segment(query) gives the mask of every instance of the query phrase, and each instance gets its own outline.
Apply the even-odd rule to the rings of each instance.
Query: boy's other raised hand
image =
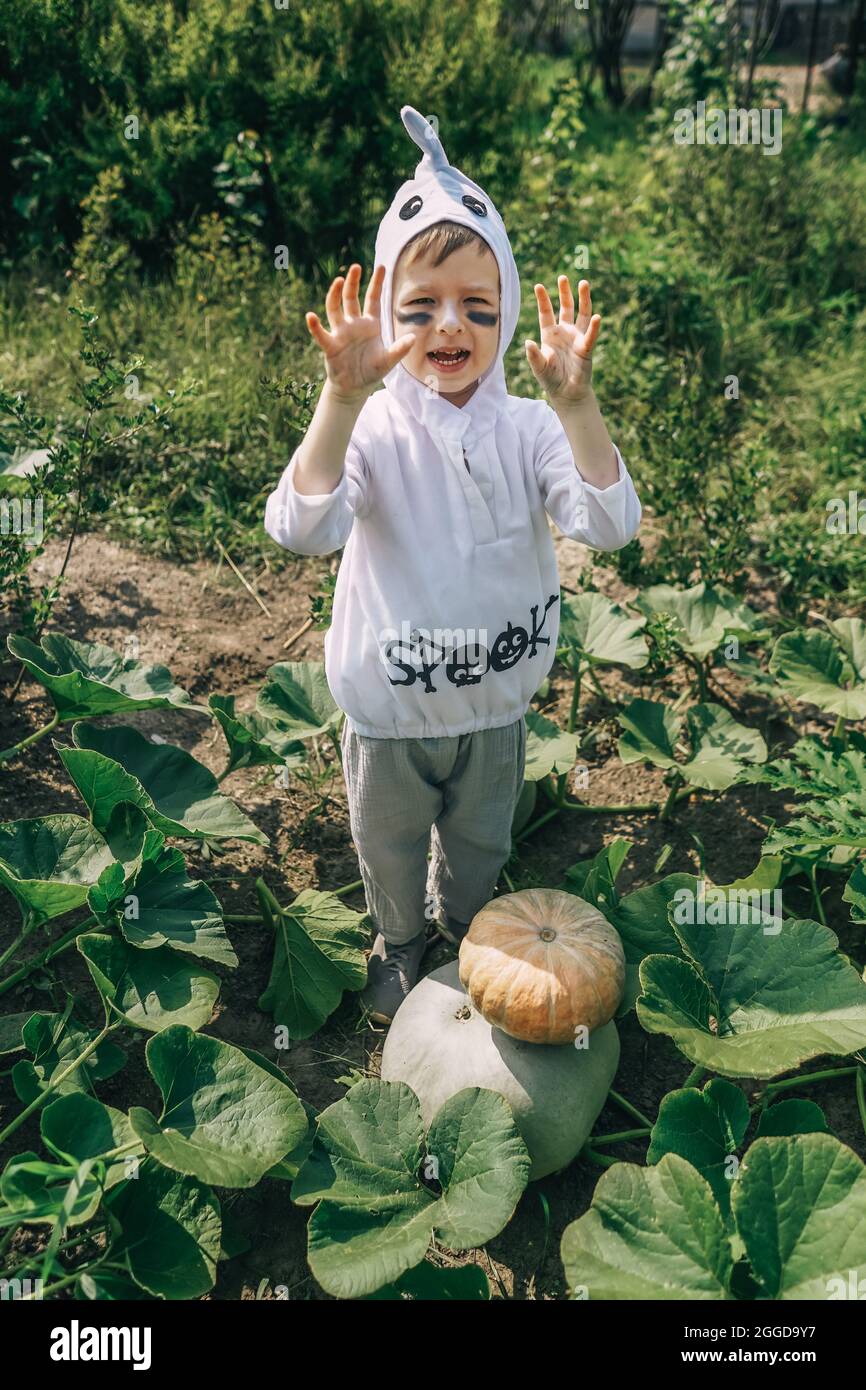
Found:
[[[362,312],[359,296],[361,265],[353,263],[345,277],[339,276],[333,281],[326,297],[326,310],[331,332],[326,330],[314,311],[305,315],[308,330],[323,351],[328,380],[336,397],[352,404],[363,401],[383,378],[410,350],[415,340],[414,333],[404,334],[387,350],[381,336],[381,294],[385,272],[384,266],[377,266],[367,289]]]
[[[575,323],[575,306],[568,277],[562,274],[558,278],[560,312],[558,322],[547,290],[542,283],[535,286],[541,342],[541,346],[529,339],[525,344],[527,359],[538,382],[547,392],[554,406],[570,406],[578,403],[590,394],[592,370],[591,355],[597,338],[601,319],[599,314],[593,314],[589,282],[581,280],[578,287],[578,315]]]

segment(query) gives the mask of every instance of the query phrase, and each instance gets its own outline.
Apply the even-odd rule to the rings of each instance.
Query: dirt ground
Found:
[[[334,560],[301,559],[280,573],[270,569],[256,579],[266,614],[226,564],[181,566],[117,546],[94,534],[80,540],[51,626],[81,640],[102,640],[117,649],[134,636],[143,662],[163,662],[197,702],[213,693],[235,694],[239,710],[251,709],[268,667],[279,660],[322,660],[324,633],[308,629],[286,650],[283,643],[306,622],[310,600]],[[527,841],[507,869],[516,887],[559,883],[564,869],[621,835],[633,842],[619,885],[624,892],[675,870],[697,872],[702,844],[708,876],[720,883],[748,873],[757,861],[765,831],[760,817],[780,804],[760,787],[727,792],[723,812],[711,796],[687,802],[672,825],[651,816],[558,817]],[[359,879],[339,765],[336,761],[324,804],[296,781],[283,790],[258,768],[232,774],[223,788],[271,838],[271,848],[234,843],[225,854],[208,861],[189,840],[181,844],[193,875],[212,884],[227,913],[257,913],[254,880],[260,874],[283,903],[307,886],[333,890]],[[558,1250],[562,1229],[588,1206],[601,1169],[579,1159],[562,1173],[529,1187],[511,1224],[489,1247],[470,1256],[486,1267],[494,1293],[516,1298],[563,1298],[565,1290]],[[247,1251],[221,1266],[214,1298],[253,1298],[283,1284],[293,1299],[324,1298],[308,1271],[305,1248],[306,1212],[292,1205],[287,1183],[267,1182],[248,1192],[224,1193],[224,1206],[250,1244]],[[284,1064],[303,1097],[320,1109],[346,1093],[339,1079],[353,1069],[377,1072],[385,1033],[361,1025],[356,995],[347,995],[324,1029],[286,1054]],[[272,1020],[256,1006],[269,974],[273,944],[261,925],[233,925],[229,932],[241,963],[234,972],[218,968],[223,987],[209,1031],[228,1041],[268,1051],[272,1043]],[[632,1012],[620,1026],[622,1057],[614,1087],[652,1118],[664,1093],[681,1084],[691,1069],[671,1041],[645,1034]],[[0,771],[3,820],[83,808],[48,738]],[[664,790],[660,771],[621,764],[614,750],[618,727],[594,693],[583,708],[583,719],[599,733],[589,761],[591,803],[656,801]],[[217,774],[226,762],[221,731],[203,714],[156,710],[117,718],[182,746]],[[159,1109],[159,1095],[143,1063],[144,1036],[122,1035],[129,1064],[99,1089],[104,1101],[124,1109],[134,1102]],[[852,1089],[840,1081],[797,1091],[822,1105],[837,1136],[865,1155]],[[725,671],[711,698],[728,701],[739,717],[761,729],[771,746],[791,737],[765,704]],[[53,711],[39,686],[25,679],[12,708],[0,703],[4,748],[45,723]],[[96,997],[75,951],[59,956],[57,974],[85,1018]],[[47,979],[38,977],[1,1001],[3,1013],[63,1004]],[[641,673],[603,673],[609,693],[664,699],[678,687],[641,685]],[[564,725],[571,688],[567,673],[557,664],[543,712]],[[569,540],[556,538],[561,580],[567,590],[577,583],[585,552]],[[862,938],[850,939],[847,913],[835,892],[828,896],[828,920],[854,955],[862,954]],[[5,892],[0,901],[0,946],[9,941],[19,925],[15,903]],[[619,1131],[633,1122],[610,1102],[596,1124],[597,1133]],[[52,543],[34,566],[37,581],[59,569],[60,545]],[[450,960],[454,950],[444,942],[427,952],[425,971]],[[0,1108],[8,1116],[18,1108],[7,1076],[0,1078]],[[622,1160],[643,1161],[645,1145],[619,1144],[613,1152]],[[8,1154],[34,1146],[36,1124],[19,1131]],[[631,595],[599,570],[598,583],[614,599]],[[8,659],[0,670],[6,696],[18,669]],[[772,608],[772,595],[756,589],[751,601]],[[363,893],[356,889],[345,901],[363,913]],[[654,867],[667,844],[672,849],[660,873]]]

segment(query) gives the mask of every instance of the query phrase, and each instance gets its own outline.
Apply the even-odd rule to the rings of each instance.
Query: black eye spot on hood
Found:
[[[415,195],[404,204],[400,209],[398,214],[401,220],[408,220],[415,216],[421,209],[423,205],[423,200],[419,195]]]
[[[487,216],[487,210],[485,205],[478,199],[471,195],[466,194],[462,198],[462,203],[470,210],[479,216]]]

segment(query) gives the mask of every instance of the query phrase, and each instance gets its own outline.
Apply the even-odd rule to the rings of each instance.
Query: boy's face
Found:
[[[396,264],[392,300],[393,331],[395,339],[410,331],[415,334],[415,344],[401,362],[412,375],[448,396],[459,396],[478,380],[496,358],[499,339],[500,307],[500,279],[496,258],[488,247],[481,254],[476,244],[454,250],[440,266],[434,266],[431,259],[416,259],[407,264],[401,255]]]

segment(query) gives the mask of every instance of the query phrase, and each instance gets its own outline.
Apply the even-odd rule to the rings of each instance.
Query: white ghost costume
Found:
[[[295,452],[266,504],[265,529],[281,546],[302,555],[326,555],[345,546],[334,592],[332,622],[325,639],[325,672],[330,691],[356,734],[382,738],[435,738],[504,726],[522,717],[554,660],[559,623],[559,579],[548,515],[567,537],[602,551],[618,550],[634,536],[641,518],[640,501],[617,449],[618,481],[602,490],[581,479],[559,417],[546,401],[508,395],[502,358],[514,335],[520,308],[520,282],[505,226],[488,193],[450,164],[430,122],[408,105],[400,113],[408,133],[424,153],[412,179],[402,184],[378,229],[374,263],[385,265],[380,327],[386,347],[394,342],[391,317],[393,274],[401,249],[418,233],[443,220],[470,228],[488,243],[498,263],[501,291],[498,353],[467,404],[458,409],[398,363],[364,404],[353,432],[339,483],[329,495],[302,495],[294,490]]]

